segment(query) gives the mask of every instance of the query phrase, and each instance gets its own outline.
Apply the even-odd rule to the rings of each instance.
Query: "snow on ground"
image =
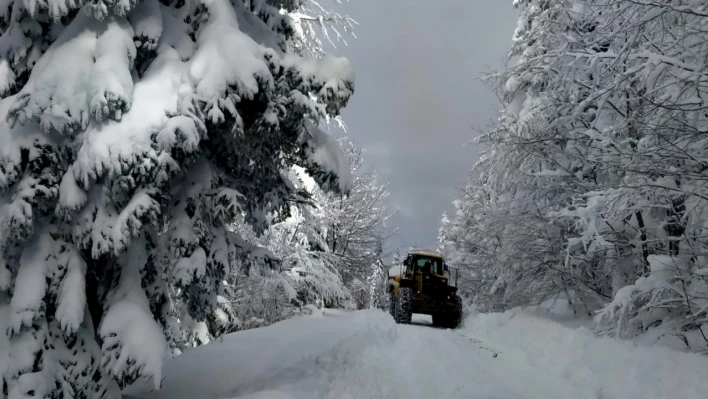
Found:
[[[551,298],[536,306],[531,306],[524,309],[524,312],[542,318],[555,321],[567,327],[575,328],[580,327],[584,327],[591,328],[593,323],[593,318],[594,312],[583,305],[577,305],[573,306],[563,294]]]
[[[573,328],[585,327],[587,329],[593,329],[593,322],[598,310],[602,310],[603,306],[587,307],[581,304],[574,305],[562,294],[555,297],[551,298],[536,306],[530,306],[513,310],[516,312],[520,312],[559,323],[566,327]],[[687,352],[690,350],[680,338],[667,332],[659,326],[651,329],[645,333],[631,340],[633,344],[649,347],[657,346],[661,346],[673,349],[682,352]]]
[[[540,370],[549,378],[573,386],[580,393],[595,393],[594,398],[603,399],[708,398],[708,384],[705,377],[708,373],[708,357],[697,354],[679,352],[663,346],[648,346],[612,338],[598,338],[586,327],[571,328],[548,318],[542,318],[531,312],[517,309],[503,313],[481,314],[469,317],[461,330],[461,334],[488,347],[516,369],[525,370],[531,369]]]
[[[552,321],[520,312],[470,316],[462,328],[454,331],[432,328],[429,317],[414,315],[414,325],[396,325],[388,314],[381,311],[339,312],[327,310],[324,314],[290,319],[268,327],[231,334],[208,345],[191,350],[167,363],[164,371],[165,379],[161,391],[150,392],[151,383],[132,386],[126,393],[126,398],[214,399],[415,398],[518,399],[524,398],[563,399],[708,398],[708,384],[703,383],[708,371],[708,359],[663,348],[634,348],[631,343],[596,338],[585,330],[568,328]]]

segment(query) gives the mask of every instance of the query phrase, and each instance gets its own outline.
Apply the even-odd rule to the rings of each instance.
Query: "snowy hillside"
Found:
[[[426,316],[419,316],[412,325],[396,325],[388,314],[375,310],[355,312],[336,312],[327,310],[324,314],[287,320],[262,329],[239,332],[189,352],[167,363],[163,390],[149,393],[152,384],[136,385],[126,391],[126,399],[238,398],[244,399],[349,398],[470,398],[490,399],[543,398],[613,399],[630,398],[655,399],[673,397],[687,399],[708,397],[708,386],[703,381],[708,372],[708,359],[699,355],[677,352],[667,348],[638,348],[627,342],[607,338],[597,339],[584,329],[572,329],[552,321],[517,311],[500,314],[473,315],[467,319],[463,328],[453,331],[432,328]]]

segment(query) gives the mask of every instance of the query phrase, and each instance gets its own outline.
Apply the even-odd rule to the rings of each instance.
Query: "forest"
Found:
[[[656,342],[666,338],[679,339],[690,351],[708,352],[708,186],[708,60],[708,10],[704,1],[592,0],[514,0],[520,12],[507,65],[482,77],[499,96],[502,107],[494,126],[475,140],[484,151],[455,202],[456,214],[443,216],[439,239],[442,251],[466,271],[464,288],[470,301],[482,311],[496,311],[536,304],[559,296],[571,302],[577,315],[593,316],[596,334],[626,338],[645,336]]]
[[[519,16],[504,64],[488,71],[480,79],[499,99],[488,126],[468,133],[474,144],[462,172],[469,170],[454,202],[454,213],[444,214],[436,236],[438,204],[424,204],[433,211],[430,238],[451,267],[457,269],[464,312],[459,328],[437,329],[416,317],[412,325],[397,325],[389,314],[389,272],[403,261],[390,237],[414,237],[409,228],[397,230],[398,195],[366,157],[373,152],[415,161],[423,177],[402,187],[418,194],[443,193],[434,183],[449,172],[442,156],[412,157],[430,144],[373,146],[360,131],[349,130],[342,115],[368,76],[356,76],[353,62],[331,50],[355,38],[359,23],[342,11],[339,0],[0,0],[0,399],[129,399],[126,388],[147,396],[234,398],[262,391],[282,398],[346,397],[467,398],[474,394],[517,399],[559,397],[598,398],[704,398],[708,347],[708,4],[703,0],[507,0]],[[434,92],[417,86],[419,75],[439,62],[412,69],[408,81],[377,88],[360,101],[396,118],[438,126],[455,96],[420,98]],[[442,25],[421,26],[414,36],[396,29],[397,8],[368,3],[376,12],[386,10],[393,33],[366,45],[367,62],[388,62],[375,67],[392,80],[406,71],[393,70],[389,50],[399,47],[423,64],[420,47],[429,45]],[[557,302],[569,304],[573,320],[588,320],[590,329],[574,329],[528,310]],[[438,106],[437,111],[396,117],[397,101]],[[444,363],[422,379],[416,366]],[[464,20],[465,14],[451,6],[449,13]],[[406,366],[390,367],[397,355]],[[408,222],[418,210],[408,208]]]

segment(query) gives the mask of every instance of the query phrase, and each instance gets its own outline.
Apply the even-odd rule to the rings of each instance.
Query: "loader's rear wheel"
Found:
[[[455,295],[451,300],[451,302],[448,307],[444,312],[438,314],[434,314],[432,318],[434,326],[439,327],[453,329],[457,328],[460,325],[462,317],[462,302],[459,296]]]
[[[412,317],[412,296],[413,296],[411,288],[400,288],[398,297],[395,304],[395,313],[394,318],[396,323],[403,324],[410,324]]]

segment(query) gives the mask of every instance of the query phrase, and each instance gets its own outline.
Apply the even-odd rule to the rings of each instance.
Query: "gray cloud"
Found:
[[[390,247],[416,245],[435,248],[440,218],[443,211],[453,212],[452,202],[468,171],[479,156],[474,146],[462,147],[476,136],[470,126],[485,127],[497,114],[497,100],[493,93],[477,79],[480,74],[501,65],[516,23],[516,11],[509,0],[449,0],[434,2],[423,0],[352,0],[336,6],[341,13],[350,15],[361,24],[356,31],[358,39],[350,39],[347,47],[340,47],[332,53],[348,57],[354,66],[356,75],[355,94],[343,114],[351,138],[364,147],[369,165],[377,169],[382,180],[390,182],[390,206],[400,212],[396,220],[401,230],[390,242]]]

